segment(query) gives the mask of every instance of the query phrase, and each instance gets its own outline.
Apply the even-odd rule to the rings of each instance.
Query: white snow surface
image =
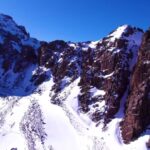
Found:
[[[148,140],[149,136],[145,134],[135,141],[127,145],[123,144],[121,136],[119,127],[119,123],[122,119],[121,114],[122,112],[114,119],[109,123],[107,128],[103,131],[103,123],[100,123],[97,127],[94,122],[91,121],[87,114],[83,114],[78,112],[78,96],[80,93],[80,89],[78,85],[80,78],[77,79],[73,82],[67,86],[60,92],[59,97],[64,100],[61,106],[53,105],[50,101],[51,96],[53,93],[50,88],[54,85],[52,76],[49,81],[45,82],[41,85],[38,88],[34,93],[28,96],[21,97],[17,96],[1,97],[0,100],[0,150],[9,150],[12,148],[16,148],[19,150],[84,150],[121,150],[119,149],[128,150],[146,150],[145,144]],[[106,93],[103,91],[98,91],[95,87],[90,91],[95,95],[99,94],[103,95]],[[105,105],[102,101],[100,105]]]
[[[105,79],[110,77],[115,73],[113,72],[109,74],[103,76],[104,79],[105,77]]]
[[[46,138],[43,145],[39,140],[35,141],[35,146],[36,150],[48,150],[53,147],[54,150],[71,150],[69,149],[76,150],[83,150],[82,147],[79,142],[77,133],[75,129],[74,129],[65,113],[62,108],[56,105],[54,105],[50,103],[49,94],[49,88],[52,87],[53,82],[51,79],[50,81],[44,84],[40,87],[43,93],[42,95],[35,93],[30,96],[24,97],[18,98],[20,97],[12,97],[11,96],[9,104],[6,100],[1,99],[0,104],[0,109],[1,113],[3,112],[5,113],[1,116],[0,141],[0,149],[3,150],[9,150],[12,148],[17,148],[20,150],[28,150],[27,143],[30,142],[30,139],[26,139],[23,134],[21,130],[21,121],[23,117],[28,110],[29,107],[33,101],[35,101],[40,105],[40,109],[41,109],[44,121],[44,131],[42,131],[46,133]],[[2,116],[5,116],[5,122],[4,119],[2,122]]]
[[[122,25],[124,26],[119,26],[121,27],[117,28],[117,30],[113,32],[113,33],[109,35],[111,37],[111,41],[114,42],[116,40],[114,39],[118,39],[121,38],[123,33],[125,32],[128,27],[128,25]]]
[[[126,38],[130,43],[131,44],[133,44],[139,46],[141,45],[143,34],[143,32],[136,31],[135,33],[130,35],[130,36]]]
[[[90,90],[90,91],[93,97],[100,95],[104,96],[105,95],[105,91],[104,90],[100,90],[95,87],[91,89]]]
[[[92,48],[96,48],[97,44],[101,41],[100,40],[98,41],[94,41],[89,44],[89,47]]]
[[[127,29],[129,26],[130,25],[125,25],[118,27],[117,30],[116,30],[108,36],[111,37],[110,40],[112,42],[116,41],[115,40],[115,39],[119,39],[124,38],[122,39],[127,39],[130,43],[130,44],[134,45],[132,44],[140,46],[142,40],[143,32],[136,29],[135,30],[133,34],[132,34],[127,37],[123,36],[123,33],[125,33]]]
[[[47,148],[51,146],[52,144],[53,149],[60,150],[64,149],[65,150],[70,150],[70,149],[74,150],[81,149],[77,134],[75,130],[72,126],[68,118],[62,108],[56,105],[51,104],[49,100],[49,87],[52,87],[53,81],[51,80],[52,81],[48,82],[42,87],[45,92],[41,96],[41,100],[39,101],[45,122],[45,130],[47,135],[45,143],[45,147]],[[39,100],[39,95],[35,95],[37,100],[38,98]],[[49,86],[44,86],[47,85]],[[44,103],[43,101],[44,99]]]

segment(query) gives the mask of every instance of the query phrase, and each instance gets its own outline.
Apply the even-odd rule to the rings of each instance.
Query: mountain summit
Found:
[[[93,150],[114,150],[118,149],[131,150],[147,150],[150,145],[149,137],[150,133],[149,127],[150,123],[150,37],[150,31],[143,32],[141,29],[127,25],[121,26],[102,39],[97,41],[81,42],[66,42],[62,40],[58,40],[50,42],[40,41],[31,37],[24,27],[16,24],[10,16],[1,14],[0,17],[0,150]]]

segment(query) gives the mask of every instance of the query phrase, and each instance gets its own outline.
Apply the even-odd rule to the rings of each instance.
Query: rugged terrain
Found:
[[[149,128],[150,122],[150,30],[145,32],[138,28],[127,25],[120,26],[101,40],[75,43],[58,40],[50,42],[40,41],[31,37],[24,27],[17,25],[11,17],[6,15],[1,14],[0,17],[0,150],[114,150],[118,149],[131,150],[146,150],[150,144],[149,140],[150,132]]]

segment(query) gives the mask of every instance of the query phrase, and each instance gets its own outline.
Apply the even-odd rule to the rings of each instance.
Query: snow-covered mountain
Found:
[[[127,25],[121,26],[102,39],[98,41],[81,42],[77,43],[58,40],[49,43],[44,41],[38,41],[37,39],[31,38],[23,26],[18,26],[10,16],[0,14],[0,150],[114,150],[118,149],[131,150],[146,150],[150,144],[149,138],[150,134],[149,126],[150,124],[150,37],[150,30],[144,33],[141,29]]]

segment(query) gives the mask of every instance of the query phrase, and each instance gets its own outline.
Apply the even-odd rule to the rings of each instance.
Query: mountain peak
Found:
[[[126,25],[123,25],[119,27],[108,35],[108,36],[112,42],[116,40],[114,39],[122,39],[120,38],[129,39],[127,38],[134,34],[137,34],[137,32],[141,34],[142,36],[143,34],[143,30],[139,28],[133,27],[130,25],[124,24]]]
[[[149,79],[150,75],[150,52],[145,50],[150,48],[150,33],[148,32],[143,35],[143,31],[141,29],[127,25],[120,26],[106,37],[101,40],[93,42],[92,41],[75,43],[58,40],[50,42],[41,42],[30,37],[25,28],[16,24],[12,17],[0,13],[0,150],[18,150],[22,149],[31,150],[47,150],[51,149],[60,150],[87,150],[112,149],[112,143],[114,143],[114,149],[127,149],[146,150],[145,144],[148,140],[144,135],[130,145],[123,144],[131,141],[135,138],[139,137],[142,132],[150,125],[150,89],[150,83]]]
[[[3,19],[5,18],[13,20],[12,19],[12,17],[8,15],[1,13],[0,14],[0,18]]]
[[[20,38],[24,38],[28,37],[28,34],[23,26],[21,26],[17,25],[15,21],[14,21],[12,17],[9,16],[4,14],[0,14],[0,29],[1,35],[2,33],[6,35],[6,34],[10,34],[14,36],[16,36]]]

